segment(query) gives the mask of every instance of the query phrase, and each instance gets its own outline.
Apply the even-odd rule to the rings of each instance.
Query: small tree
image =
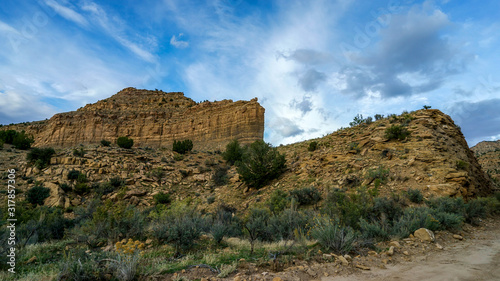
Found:
[[[32,148],[28,154],[27,155],[27,161],[32,164],[34,164],[37,168],[42,169],[49,165],[50,164],[50,160],[53,154],[55,154],[55,150],[52,148]]]
[[[250,254],[253,254],[254,249],[254,245],[256,241],[266,239],[269,235],[268,226],[270,218],[269,212],[265,209],[252,209],[249,214],[246,218],[243,227],[247,233],[249,241],[251,245],[251,250]]]
[[[33,137],[26,135],[24,131],[21,131],[23,132],[17,134],[14,138],[13,143],[12,143],[16,149],[25,150],[29,149],[34,142],[34,141]]]
[[[133,143],[133,139],[123,136],[124,137],[119,137],[116,142],[119,147],[123,148],[128,149],[132,148],[134,141]]]
[[[243,149],[240,145],[238,140],[235,139],[229,143],[228,143],[226,147],[226,151],[222,154],[224,160],[225,160],[232,165],[234,165],[237,161],[241,161],[242,159],[243,153]]]
[[[238,172],[243,181],[250,186],[258,188],[262,187],[270,181],[280,176],[286,170],[286,161],[285,156],[279,153],[276,148],[272,147],[270,144],[266,143],[262,140],[258,140],[251,144],[245,152],[242,158],[242,161],[236,163]]]
[[[386,138],[390,140],[394,139],[403,140],[407,138],[410,134],[410,133],[404,126],[400,125],[392,125],[392,126],[386,129],[385,134]]]
[[[431,107],[432,106],[425,105],[422,107],[426,110],[430,109]]]
[[[36,205],[43,205],[46,198],[50,196],[50,189],[38,185],[28,190],[26,197],[26,200],[30,203]]]
[[[102,142],[100,142],[102,146],[107,147],[109,147],[111,144],[111,142],[104,139],[102,140],[100,141]]]
[[[180,141],[174,141],[173,146],[173,151],[177,152],[180,154],[185,154],[193,149],[193,144],[191,140],[187,139],[186,140]]]
[[[155,178],[159,186],[160,184],[161,186],[161,182],[163,178],[164,178],[166,174],[162,167],[158,167],[154,169],[153,169],[151,173],[151,176]]]

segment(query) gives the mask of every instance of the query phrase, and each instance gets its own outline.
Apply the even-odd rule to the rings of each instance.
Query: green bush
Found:
[[[212,174],[212,179],[215,185],[217,186],[221,186],[227,184],[228,180],[228,175],[227,170],[228,172],[228,167],[222,166],[217,166],[213,175]]]
[[[46,167],[50,164],[51,157],[55,154],[55,150],[52,148],[32,148],[28,154],[27,153],[27,158],[26,158],[29,163],[35,163],[36,167],[40,169],[42,169]]]
[[[70,180],[77,180],[80,174],[80,171],[76,170],[73,169],[68,172],[67,179]]]
[[[114,177],[110,178],[109,184],[116,189],[125,185],[125,181],[122,178],[118,177]]]
[[[281,213],[282,211],[290,205],[290,199],[287,195],[287,193],[281,190],[277,189],[272,192],[269,199],[268,200],[267,204],[272,213],[275,214]]]
[[[68,192],[72,191],[72,186],[66,183],[62,183],[59,185],[62,190],[67,193]]]
[[[287,208],[282,212],[271,217],[269,223],[269,232],[273,234],[269,237],[274,241],[289,240],[293,240],[297,239],[296,234],[300,233],[304,234],[308,232],[309,228],[309,222],[310,214],[303,213],[298,211],[293,208]]]
[[[18,132],[14,130],[3,130],[5,131],[0,131],[0,140],[4,142],[6,144],[13,144],[14,138],[17,136]]]
[[[465,217],[465,203],[463,199],[463,198],[440,197],[436,198],[433,198],[427,201],[426,203],[429,207],[438,212],[446,212],[456,214]]]
[[[318,241],[318,242],[323,248],[343,255],[349,253],[353,247],[353,246],[356,241],[356,234],[354,230],[350,227],[346,227],[341,225],[338,221],[325,217],[321,217],[315,219],[315,224],[311,231],[311,236]]]
[[[481,218],[485,218],[487,213],[487,200],[486,200],[482,198],[477,198],[471,200],[465,204],[465,221],[473,225],[478,225]]]
[[[406,194],[408,198],[411,202],[419,204],[423,202],[424,198],[420,190],[419,189],[415,189],[409,188],[406,193]]]
[[[16,149],[25,150],[29,149],[34,142],[34,141],[33,137],[26,135],[24,131],[21,131],[23,132],[17,134],[14,138],[13,143],[12,143]]]
[[[369,211],[369,217],[375,220],[381,220],[386,219],[390,223],[400,217],[403,213],[403,205],[399,202],[392,198],[382,197],[378,197],[373,199],[373,205]]]
[[[244,222],[243,227],[247,235],[249,241],[251,245],[251,254],[253,254],[254,248],[255,241],[270,240],[271,234],[269,231],[269,227],[270,215],[268,210],[264,209],[255,208],[251,209]]]
[[[362,236],[367,239],[375,239],[379,241],[384,241],[389,240],[391,235],[390,230],[390,226],[387,222],[387,220],[373,220],[370,222],[362,218],[359,222],[359,224]]]
[[[191,208],[187,208],[178,212],[174,210],[170,210],[159,218],[153,222],[152,233],[153,237],[157,239],[159,242],[163,242],[171,244],[175,247],[177,254],[180,254],[180,250],[188,250],[194,247],[196,242],[200,237],[205,226],[205,221],[201,214]]]
[[[314,187],[305,187],[303,188],[290,191],[290,196],[295,199],[297,203],[299,206],[314,205],[318,203],[322,198],[320,192]]]
[[[78,148],[74,148],[73,151],[73,155],[79,157],[84,157],[85,153],[85,150],[82,148],[76,149]]]
[[[237,140],[236,139],[227,144],[226,149],[222,154],[223,159],[232,165],[233,165],[237,162],[242,160],[243,152],[244,151]]]
[[[28,191],[26,195],[26,200],[30,203],[34,205],[42,205],[44,204],[44,200],[50,196],[50,189],[42,186],[37,185],[30,189]]]
[[[187,139],[186,140],[180,141],[174,141],[173,146],[173,151],[176,152],[180,154],[185,154],[193,149],[193,144],[191,140]]]
[[[400,125],[393,125],[385,130],[385,137],[389,140],[397,139],[398,140],[403,140],[407,138],[410,134],[410,133],[404,126]]]
[[[311,152],[316,150],[318,147],[318,143],[317,141],[314,141],[310,142],[308,147],[308,151],[312,151]]]
[[[100,142],[102,146],[107,147],[109,147],[111,144],[111,142],[103,139],[104,140],[100,140],[102,141]]]
[[[469,165],[469,163],[462,160],[458,160],[456,163],[456,166],[458,170],[467,170],[467,169]]]
[[[127,149],[133,148],[132,147],[134,143],[133,139],[123,136],[121,137],[119,137],[116,142],[119,147]]]
[[[426,228],[432,230],[437,230],[439,227],[439,222],[432,217],[430,209],[426,207],[411,207],[406,209],[405,208],[403,215],[396,221],[394,221],[392,231],[393,236],[400,238],[406,238],[416,230],[420,228]]]
[[[90,188],[87,183],[82,182],[78,182],[73,189],[75,193],[79,195],[83,195],[89,192],[90,192]]]
[[[338,218],[341,224],[351,227],[355,229],[359,229],[358,223],[361,218],[366,218],[369,216],[372,204],[372,197],[366,189],[361,188],[355,193],[353,192],[348,194],[343,191],[338,189],[334,189],[329,192],[322,208],[321,212],[332,218]]]
[[[286,161],[285,156],[279,153],[277,149],[266,143],[262,140],[258,140],[251,144],[244,154],[242,160],[236,163],[238,172],[243,182],[252,187],[260,188],[267,184],[270,181],[280,176],[286,170]]]
[[[156,204],[169,204],[171,201],[170,194],[162,192],[159,192],[159,193],[153,196],[153,198]]]

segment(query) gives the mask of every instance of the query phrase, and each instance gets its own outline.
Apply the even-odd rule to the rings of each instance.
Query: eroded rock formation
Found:
[[[134,88],[126,88],[111,97],[93,104],[88,105],[75,111],[57,114],[46,122],[38,122],[28,126],[24,129],[35,136],[35,146],[47,146],[64,147],[85,144],[99,143],[103,139],[114,142],[120,136],[132,137],[136,146],[169,147],[176,140],[191,139],[197,149],[223,149],[230,140],[237,139],[243,143],[249,143],[263,138],[264,124],[264,108],[254,99],[250,101],[237,101],[225,100],[217,102],[208,102],[197,103],[179,92],[166,93],[162,91],[139,90]]]

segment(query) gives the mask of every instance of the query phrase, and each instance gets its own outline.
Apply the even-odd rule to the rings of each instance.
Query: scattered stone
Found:
[[[351,256],[346,254],[345,256],[344,254],[344,258],[348,261],[352,261],[352,257]]]
[[[404,251],[403,254],[407,256],[409,256],[410,255],[408,251]]]
[[[355,266],[358,268],[364,270],[370,270],[371,268],[366,266],[360,265],[359,264]]]
[[[315,271],[310,268],[305,272],[312,277],[315,277],[317,274]]]
[[[268,275],[270,273],[266,272],[262,272],[261,274],[264,276]]]
[[[420,228],[414,232],[414,236],[422,241],[434,242],[435,241],[435,237],[433,232],[431,230],[424,228]]]
[[[399,242],[397,241],[392,241],[388,244],[391,246],[392,246],[396,248],[400,248],[401,246]]]
[[[461,235],[455,234],[454,233],[453,238],[454,238],[458,240],[463,240],[463,237]]]
[[[349,265],[349,261],[344,257],[342,256],[338,256],[339,261],[343,264],[341,265],[347,266]]]
[[[389,250],[387,252],[388,257],[389,256],[393,256],[394,252],[394,246],[390,246]]]
[[[324,272],[323,274],[326,278],[327,276],[328,278],[329,274],[328,272]]]
[[[199,280],[201,281],[210,281],[206,278],[204,277]]]
[[[442,250],[444,249],[443,246],[437,243],[435,245],[437,249]]]
[[[330,254],[323,254],[323,258],[326,259],[330,259],[334,257]]]
[[[274,281],[283,281],[282,278],[278,277],[275,277],[271,280]]]

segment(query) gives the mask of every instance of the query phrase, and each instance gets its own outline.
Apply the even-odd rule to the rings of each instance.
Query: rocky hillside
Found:
[[[4,127],[2,129],[25,130],[35,137],[35,146],[66,147],[84,144],[97,144],[103,139],[114,142],[118,137],[123,136],[132,137],[136,146],[170,147],[174,140],[191,139],[197,147],[212,148],[223,148],[226,143],[234,139],[238,139],[243,143],[249,143],[263,138],[264,124],[264,108],[254,99],[250,101],[237,101],[225,100],[218,102],[208,102],[197,103],[178,92],[168,93],[161,91],[140,90],[133,88],[127,88],[110,97],[72,112],[56,114],[47,121],[43,121]]]
[[[279,147],[279,151],[287,155],[287,171],[278,179],[258,190],[248,188],[240,181],[235,167],[228,167],[217,150],[207,150],[195,144],[193,152],[183,156],[173,152],[170,148],[135,148],[128,150],[115,147],[102,147],[98,145],[87,145],[83,147],[84,155],[74,156],[71,148],[58,148],[49,166],[41,170],[26,163],[26,153],[6,146],[0,154],[0,169],[17,168],[19,190],[26,190],[41,182],[51,189],[51,196],[45,201],[45,205],[55,205],[67,208],[87,202],[89,197],[99,195],[102,199],[127,200],[132,204],[140,206],[149,206],[154,203],[153,196],[161,192],[170,193],[173,199],[191,199],[199,202],[201,207],[210,209],[223,202],[243,210],[259,202],[265,202],[273,190],[278,189],[287,191],[305,187],[315,187],[325,195],[331,188],[340,188],[354,191],[362,186],[372,189],[377,188],[382,195],[398,194],[410,188],[421,190],[425,197],[438,196],[462,196],[466,198],[492,193],[491,180],[486,176],[473,153],[469,148],[460,130],[449,117],[438,110],[421,110],[411,113],[382,119],[377,121],[339,130],[322,138]],[[64,191],[60,186],[74,186],[75,182],[67,179],[72,170],[80,171],[87,178],[86,189]],[[405,140],[387,139],[385,132],[387,128],[404,124],[411,134]],[[117,178],[123,180],[124,186],[102,192],[102,186]],[[218,186],[215,181],[218,172],[227,170],[226,183]],[[310,142],[317,142],[317,149],[309,151]],[[216,105],[194,105],[202,108]],[[82,111],[89,111],[94,105]]]
[[[470,149],[475,153],[475,154],[484,171],[490,176],[496,185],[496,189],[500,189],[500,140],[495,141],[484,141],[479,143]]]

